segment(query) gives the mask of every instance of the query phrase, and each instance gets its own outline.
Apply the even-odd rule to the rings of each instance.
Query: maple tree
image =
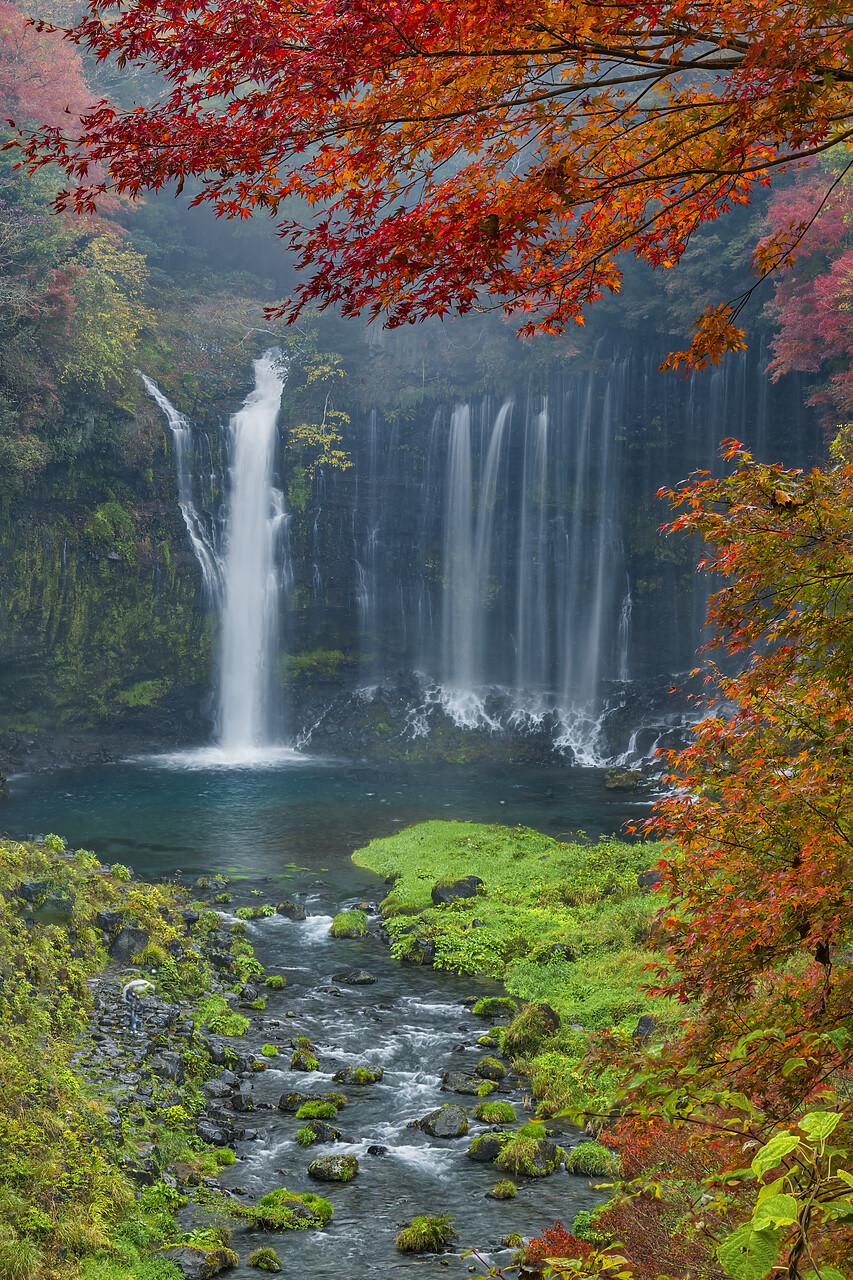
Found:
[[[366,311],[392,325],[493,304],[522,315],[523,331],[560,331],[597,298],[620,287],[619,254],[632,253],[658,269],[674,267],[698,227],[748,199],[755,183],[851,137],[853,20],[847,7],[825,0],[810,5],[764,0],[574,3],[563,0],[132,0],[92,0],[88,12],[67,34],[100,61],[150,69],[165,85],[158,102],[122,109],[102,102],[63,129],[49,125],[18,138],[26,164],[58,163],[71,181],[58,202],[90,210],[107,188],[134,195],[197,175],[202,183],[192,203],[207,202],[227,217],[268,212],[308,275],[281,311],[292,319],[308,303],[336,304],[345,315]],[[744,344],[731,305],[710,306],[698,326],[689,358],[700,365]],[[785,228],[761,249],[756,265],[764,273],[785,257],[803,228]]]

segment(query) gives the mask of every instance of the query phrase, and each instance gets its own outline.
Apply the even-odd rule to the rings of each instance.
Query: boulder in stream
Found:
[[[303,921],[306,917],[305,907],[291,900],[285,900],[277,905],[276,909],[276,913],[285,917],[293,921]]]
[[[359,1171],[359,1163],[355,1156],[348,1154],[334,1154],[319,1157],[309,1164],[308,1173],[311,1177],[325,1181],[348,1182],[354,1178]]]
[[[333,975],[332,982],[353,985],[369,985],[375,983],[377,980],[375,976],[362,969],[363,970],[352,970],[346,973],[341,973]]]
[[[465,1154],[470,1159],[479,1163],[493,1163],[501,1153],[503,1147],[511,1141],[513,1135],[509,1133],[486,1133],[475,1139]]]
[[[366,1085],[376,1083],[382,1080],[385,1070],[380,1066],[374,1066],[370,1064],[362,1064],[357,1066],[349,1066],[341,1068],[332,1077],[333,1081],[346,1085]]]
[[[469,1132],[468,1116],[465,1110],[457,1104],[446,1104],[424,1116],[418,1123],[421,1130],[430,1136],[442,1138],[454,1138],[464,1136]]]
[[[467,1073],[447,1070],[443,1074],[443,1082],[440,1090],[453,1092],[465,1095],[486,1096],[493,1091],[494,1086],[491,1082]]]

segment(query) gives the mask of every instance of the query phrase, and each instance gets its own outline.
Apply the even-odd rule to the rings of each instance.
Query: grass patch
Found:
[[[315,1101],[305,1103],[297,1110],[296,1117],[298,1120],[309,1119],[334,1119],[337,1114],[337,1108],[333,1103],[326,1101]]]
[[[425,940],[435,944],[435,967],[488,975],[503,980],[508,996],[483,997],[472,1009],[477,1016],[515,1015],[507,1028],[499,1029],[501,1052],[531,1077],[541,1115],[567,1110],[595,1110],[606,1103],[612,1083],[606,1075],[595,1080],[579,1068],[589,1046],[588,1033],[612,1028],[631,1033],[641,1013],[652,1013],[663,1028],[678,1021],[682,1013],[669,1000],[645,998],[640,989],[652,953],[647,945],[652,918],[662,905],[659,895],[641,891],[636,876],[656,864],[667,852],[661,844],[627,844],[608,837],[594,844],[563,843],[528,828],[436,821],[417,825],[356,851],[352,860],[395,883],[382,904],[395,956],[404,957]],[[476,898],[433,906],[430,892],[434,884],[471,875],[481,878],[485,889]],[[475,917],[483,927],[470,927]]]
[[[359,938],[365,935],[367,931],[367,916],[365,912],[357,909],[337,913],[328,932],[335,938]]]
[[[589,1142],[580,1144],[569,1151],[566,1156],[565,1165],[567,1172],[581,1175],[617,1177],[620,1172],[620,1163],[618,1155],[600,1143]]]
[[[489,1124],[505,1123],[513,1123],[516,1119],[516,1113],[511,1103],[500,1101],[479,1102],[474,1111],[474,1117]]]
[[[279,1188],[264,1196],[254,1205],[245,1210],[246,1216],[255,1223],[272,1230],[288,1230],[322,1226],[331,1219],[333,1212],[331,1204],[323,1198],[308,1192],[297,1194],[285,1188]]]

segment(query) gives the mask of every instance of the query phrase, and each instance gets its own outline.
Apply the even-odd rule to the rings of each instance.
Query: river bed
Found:
[[[13,778],[0,823],[12,836],[57,831],[75,847],[91,847],[105,864],[120,860],[147,874],[231,874],[233,901],[221,910],[227,919],[239,903],[275,902],[296,894],[309,915],[301,923],[278,915],[248,922],[249,938],[266,969],[286,977],[285,990],[267,992],[267,1008],[249,1032],[246,1048],[275,1043],[283,1051],[253,1083],[255,1101],[275,1104],[282,1093],[333,1091],[332,1074],[342,1066],[368,1060],[386,1071],[380,1084],[343,1088],[350,1100],[335,1122],[348,1144],[296,1145],[296,1117],[263,1107],[240,1118],[247,1135],[237,1143],[238,1163],[224,1170],[221,1183],[253,1200],[277,1186],[323,1193],[335,1208],[327,1229],[268,1235],[238,1231],[234,1243],[243,1258],[260,1243],[274,1244],[288,1274],[316,1277],[375,1276],[414,1270],[425,1276],[483,1274],[484,1267],[460,1251],[475,1245],[487,1262],[509,1264],[511,1253],[499,1244],[509,1232],[536,1235],[559,1218],[568,1226],[576,1213],[601,1198],[588,1180],[559,1171],[544,1179],[520,1179],[516,1200],[492,1201],[485,1194],[501,1175],[494,1166],[465,1159],[470,1140],[487,1127],[472,1119],[469,1136],[450,1140],[428,1137],[409,1123],[448,1101],[473,1110],[474,1099],[440,1091],[442,1071],[471,1069],[486,1050],[475,1042],[489,1026],[460,1001],[500,989],[494,981],[400,965],[378,938],[335,940],[327,933],[333,913],[364,898],[375,905],[386,891],[378,877],[351,864],[352,849],[413,821],[433,817],[524,823],[560,837],[582,830],[593,839],[645,811],[646,800],[605,791],[601,772],[563,769],[395,770],[288,756],[256,768],[225,768],[193,756]],[[417,1214],[454,1213],[459,1241],[447,1255],[403,1255],[393,1247],[398,1226]],[[306,1176],[310,1159],[340,1150],[356,1154],[361,1171],[350,1184],[318,1184]],[[289,1070],[289,1039],[306,1034],[316,1047],[320,1070],[311,1074]],[[495,1096],[512,1101],[520,1121],[528,1117],[525,1082],[509,1079]],[[333,981],[333,975],[360,967],[377,977],[373,985],[355,986]],[[230,1274],[247,1279],[260,1273],[244,1265]],[[569,1128],[562,1145],[572,1145],[580,1135]],[[370,1146],[387,1148],[381,1156],[367,1153]]]

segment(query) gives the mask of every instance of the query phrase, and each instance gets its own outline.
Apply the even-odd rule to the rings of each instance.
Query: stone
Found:
[[[475,1068],[476,1074],[483,1079],[494,1081],[499,1081],[503,1080],[507,1073],[506,1068],[496,1059],[492,1057],[484,1057],[477,1064]]]
[[[30,903],[37,904],[46,896],[49,890],[49,885],[47,880],[29,880],[21,883],[16,890],[17,896]]]
[[[332,1142],[341,1140],[341,1131],[321,1119],[315,1119],[306,1120],[305,1125],[313,1131],[318,1142]]]
[[[569,944],[561,943],[553,944],[550,950],[550,954],[555,957],[559,958],[568,963],[573,963],[577,960],[577,956],[573,949]]]
[[[203,1118],[198,1121],[196,1128],[196,1133],[204,1142],[210,1145],[222,1147],[229,1145],[229,1136],[225,1130],[209,1120]]]
[[[423,1117],[418,1123],[421,1130],[429,1136],[443,1138],[454,1138],[464,1136],[469,1132],[469,1125],[467,1113],[462,1107],[456,1104],[445,1104]]]
[[[434,940],[418,936],[413,941],[405,958],[405,962],[412,965],[429,967],[435,963],[436,945]]]
[[[139,926],[127,924],[122,927],[110,944],[109,951],[111,958],[117,962],[126,964],[131,962],[133,956],[143,952],[149,944],[149,934]]]
[[[462,1072],[450,1071],[444,1071],[441,1091],[448,1091],[466,1095],[478,1095],[480,1090],[484,1088],[483,1080],[477,1076]]]
[[[445,905],[457,899],[467,899],[477,896],[479,889],[485,883],[478,877],[471,875],[446,884],[438,883],[434,886],[431,892],[431,898],[434,905]]]
[[[200,918],[200,913],[197,911],[189,909],[181,910],[181,917],[184,923],[188,927],[197,924]]]
[[[293,921],[300,921],[305,920],[306,915],[305,907],[291,900],[285,900],[276,906],[276,913],[285,917]]]
[[[342,1068],[332,1076],[333,1081],[347,1085],[364,1085],[376,1083],[382,1080],[384,1072],[383,1067],[367,1064],[356,1066],[350,1066]]]
[[[659,1025],[657,1019],[652,1015],[647,1014],[641,1016],[631,1038],[633,1043],[638,1046],[648,1043],[653,1037]]]
[[[660,883],[662,873],[658,870],[648,870],[638,874],[637,879],[637,883],[640,888],[646,889],[650,889]]]
[[[227,1096],[230,1091],[229,1086],[219,1079],[212,1079],[202,1084],[201,1091],[207,1098],[221,1098]]]
[[[104,910],[99,910],[95,917],[95,926],[102,931],[111,934],[117,932],[123,923],[124,917],[124,913],[120,911]]]
[[[388,1147],[381,1144],[373,1144],[367,1147],[367,1154],[374,1156],[384,1156],[388,1154]]]
[[[176,1052],[164,1050],[154,1055],[149,1065],[152,1073],[163,1078],[171,1080],[178,1084],[183,1083],[185,1076],[184,1064],[181,1055]]]
[[[165,1247],[160,1253],[177,1267],[186,1280],[208,1280],[222,1271],[237,1264],[239,1260],[236,1254],[231,1250],[223,1247],[211,1249],[200,1249],[183,1245]]]
[[[364,970],[352,970],[347,973],[333,975],[332,982],[353,985],[369,985],[375,983],[377,980],[375,976]]]
[[[495,1161],[508,1140],[508,1135],[495,1135],[487,1133],[476,1140],[466,1152],[466,1156],[473,1161],[481,1163],[491,1163]]]
[[[322,1095],[314,1093],[291,1092],[280,1096],[278,1104],[278,1109],[287,1113],[295,1113],[305,1102],[318,1102],[323,1100]]]
[[[347,1154],[334,1154],[326,1156],[319,1157],[309,1164],[308,1169],[309,1176],[326,1181],[348,1182],[359,1173],[359,1164],[355,1156]]]

